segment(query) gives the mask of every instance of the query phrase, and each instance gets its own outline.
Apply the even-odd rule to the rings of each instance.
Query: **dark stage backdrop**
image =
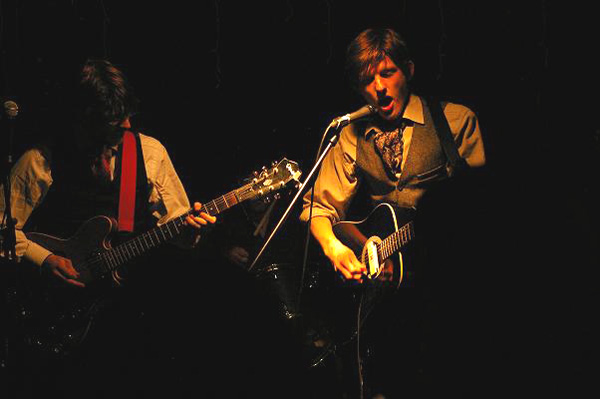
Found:
[[[436,94],[471,107],[479,117],[488,155],[488,172],[474,206],[480,214],[477,242],[486,244],[479,252],[481,263],[466,276],[469,285],[482,286],[472,301],[479,302],[487,327],[481,329],[494,372],[508,385],[517,380],[533,382],[529,386],[551,390],[555,383],[565,387],[587,380],[591,350],[591,321],[597,313],[591,304],[597,301],[594,273],[598,263],[598,171],[600,125],[597,118],[598,65],[592,40],[597,37],[597,24],[590,8],[574,2],[372,1],[358,3],[333,0],[295,1],[291,0],[170,2],[128,1],[31,1],[1,0],[0,40],[1,62],[0,96],[16,101],[21,109],[16,126],[15,151],[19,152],[67,111],[63,105],[73,78],[86,57],[107,58],[127,73],[141,101],[141,111],[133,123],[165,143],[191,199],[205,201],[234,188],[245,175],[283,156],[297,160],[306,173],[311,167],[323,130],[332,118],[363,106],[360,98],[349,89],[342,68],[347,43],[366,27],[392,27],[405,36],[416,63],[415,90],[422,94]]]

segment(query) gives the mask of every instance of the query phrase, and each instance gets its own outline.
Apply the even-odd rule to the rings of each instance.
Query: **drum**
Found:
[[[347,315],[348,304],[347,290],[341,288],[343,283],[330,265],[317,262],[311,262],[306,265],[306,270],[302,274],[302,265],[291,263],[273,263],[258,269],[255,276],[260,282],[274,297],[274,302],[278,308],[278,313],[290,327],[292,336],[296,344],[300,346],[303,358],[307,367],[316,367],[330,357],[338,346],[347,341],[352,329],[347,323],[354,323],[354,318]]]
[[[302,266],[291,263],[273,263],[258,269],[256,273],[256,277],[275,297],[280,307],[279,312],[281,316],[288,320],[292,320],[301,313],[300,305],[303,295],[314,295],[316,291],[320,286],[319,275],[319,266],[315,263],[308,263],[304,275],[302,272]]]

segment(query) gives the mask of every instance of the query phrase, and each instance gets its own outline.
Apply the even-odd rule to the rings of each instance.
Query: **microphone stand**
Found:
[[[11,260],[15,259],[16,249],[15,250],[16,243],[15,226],[11,211],[11,190],[10,175],[13,165],[12,150],[14,134],[13,124],[14,122],[14,116],[9,115],[7,123],[9,124],[8,129],[8,144],[3,180],[4,202],[5,206],[4,215],[5,225],[0,235],[1,246],[0,251],[5,255],[6,259]]]
[[[311,180],[313,176],[320,167],[325,157],[338,140],[340,133],[340,126],[342,126],[342,121],[334,120],[328,127],[325,136],[328,130],[333,127],[335,132],[330,139],[328,144],[323,151],[303,183],[300,187],[284,213],[259,252],[250,266],[249,266],[248,271],[252,270],[278,231],[289,215],[289,214],[306,187]]]
[[[14,116],[10,112],[17,112],[12,108],[8,114],[7,122],[8,126],[8,142],[6,158],[3,167],[0,171],[2,176],[4,203],[5,207],[3,218],[5,221],[4,226],[0,230],[0,246],[1,262],[0,266],[4,269],[0,275],[3,278],[2,287],[4,291],[2,300],[5,311],[2,317],[6,327],[0,336],[2,340],[0,354],[0,367],[4,370],[12,366],[13,360],[12,347],[12,341],[16,333],[16,322],[12,316],[11,310],[17,294],[17,267],[11,268],[4,267],[4,259],[8,262],[16,262],[16,245],[15,224],[12,217],[11,206],[11,191],[10,176],[13,164],[13,159],[12,155],[14,134]],[[13,287],[8,280],[14,280],[14,285]]]

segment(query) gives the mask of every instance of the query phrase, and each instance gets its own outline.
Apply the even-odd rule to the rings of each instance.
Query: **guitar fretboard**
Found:
[[[118,245],[110,250],[103,252],[99,255],[107,269],[105,272],[110,272],[115,270],[122,265],[153,248],[157,247],[165,242],[173,239],[183,231],[186,218],[195,212],[191,209],[183,214],[136,237]],[[241,202],[256,196],[252,188],[251,183],[204,204],[200,211],[213,216],[218,214]]]
[[[392,255],[397,252],[405,245],[413,239],[414,235],[414,227],[412,221],[403,226],[397,231],[393,233],[377,245],[377,249],[378,255],[381,259],[387,259]]]

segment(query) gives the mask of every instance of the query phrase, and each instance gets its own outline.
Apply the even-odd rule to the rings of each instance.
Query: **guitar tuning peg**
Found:
[[[275,200],[279,200],[281,197],[280,193],[275,193],[274,198]]]
[[[277,164],[277,161],[273,161],[271,165],[274,166],[278,165]]]

